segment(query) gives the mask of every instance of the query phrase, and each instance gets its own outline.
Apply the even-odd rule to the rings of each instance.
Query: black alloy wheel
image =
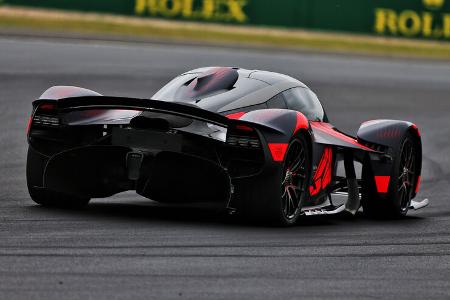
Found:
[[[284,162],[283,171],[283,175],[281,185],[281,212],[284,225],[290,225],[295,223],[301,213],[302,206],[308,183],[308,173],[309,156],[307,144],[304,137],[295,137],[289,144]]]
[[[414,186],[416,175],[415,171],[416,169],[416,154],[414,145],[410,139],[405,139],[403,143],[401,152],[397,185],[397,189],[399,200],[399,208],[402,215],[406,214],[409,208],[414,190]]]

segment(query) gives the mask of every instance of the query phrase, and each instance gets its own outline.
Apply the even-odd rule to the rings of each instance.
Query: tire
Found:
[[[78,197],[44,189],[37,189],[29,186],[28,188],[31,199],[36,203],[48,207],[73,208],[83,208],[89,203],[90,199],[86,198]]]
[[[270,181],[263,184],[247,184],[244,190],[243,200],[244,204],[244,216],[252,220],[256,220],[278,226],[290,226],[295,225],[301,213],[303,204],[305,199],[311,171],[311,157],[308,143],[304,135],[300,134],[293,137],[288,146],[282,168],[282,172]]]
[[[43,206],[67,208],[80,208],[85,206],[89,203],[90,199],[85,197],[79,197],[53,191],[40,187],[42,184],[42,177],[45,166],[46,158],[30,148],[28,150],[26,171],[27,179],[27,185],[30,197],[34,202]]]
[[[395,154],[390,177],[390,181],[386,197],[380,197],[376,189],[371,170],[365,166],[363,169],[363,199],[362,203],[364,213],[370,217],[387,218],[400,218],[406,216],[414,194],[416,180],[418,168],[418,155],[419,151],[417,141],[409,131],[403,138],[399,148]]]

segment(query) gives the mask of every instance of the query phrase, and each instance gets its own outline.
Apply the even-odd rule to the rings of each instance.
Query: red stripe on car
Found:
[[[296,126],[294,132],[294,134],[297,133],[298,130],[303,129],[308,129],[309,124],[308,120],[302,113],[298,112],[297,111],[296,118]]]
[[[313,184],[310,188],[310,195],[313,196],[317,194],[322,190],[323,190],[331,183],[332,173],[332,150],[330,146],[325,149],[314,176],[313,180]]]
[[[417,194],[419,190],[421,181],[421,176],[418,176],[417,183],[415,189],[415,193]]]
[[[238,113],[233,113],[225,116],[229,119],[239,119],[245,114],[247,113],[243,112],[236,112]]]
[[[355,139],[340,132],[334,129],[334,128],[331,124],[322,122],[311,122],[312,127],[332,136],[339,139],[343,141],[359,147],[360,148],[369,151],[373,151],[373,150],[361,144]]]
[[[377,190],[378,193],[387,193],[388,191],[389,184],[390,180],[390,176],[374,176]]]

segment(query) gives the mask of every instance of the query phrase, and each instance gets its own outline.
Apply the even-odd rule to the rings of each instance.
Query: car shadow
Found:
[[[109,202],[104,200],[98,201],[95,200],[86,207],[81,209],[68,209],[48,207],[44,207],[36,205],[28,208],[36,211],[43,212],[49,212],[62,216],[66,216],[109,221],[113,219],[123,222],[144,222],[147,224],[154,222],[168,222],[188,224],[214,225],[236,227],[275,228],[280,226],[260,222],[248,221],[237,216],[229,215],[220,205],[202,204],[192,204],[188,205],[174,204],[163,204],[147,200],[133,201],[135,200],[117,201]],[[338,226],[341,224],[355,224],[364,225],[374,224],[385,222],[392,224],[398,223],[402,224],[420,221],[422,218],[415,216],[411,216],[401,219],[370,219],[364,216],[363,212],[359,212],[354,216],[344,214],[320,216],[301,217],[294,227],[319,227]]]

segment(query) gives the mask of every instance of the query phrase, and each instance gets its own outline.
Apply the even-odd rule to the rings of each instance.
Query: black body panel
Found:
[[[150,99],[102,96],[96,92],[72,87],[51,88],[34,102],[28,137],[33,168],[30,180],[32,186],[87,197],[107,197],[126,190],[133,190],[146,197],[163,202],[221,202],[233,207],[246,206],[237,200],[252,187],[268,197],[279,197],[284,165],[284,156],[287,146],[297,136],[301,135],[307,142],[311,172],[309,172],[307,196],[303,205],[309,207],[325,205],[329,200],[330,193],[347,188],[347,179],[356,180],[353,161],[370,165],[375,175],[387,175],[392,168],[389,157],[406,131],[417,129],[411,122],[381,121],[363,124],[356,138],[341,132],[328,123],[326,115],[318,99],[303,83],[286,75],[262,71],[220,67],[195,70],[182,74],[170,82]],[[310,98],[286,98],[286,93],[299,90]],[[345,161],[345,175],[338,175],[338,165]],[[421,139],[417,132],[418,144]]]

